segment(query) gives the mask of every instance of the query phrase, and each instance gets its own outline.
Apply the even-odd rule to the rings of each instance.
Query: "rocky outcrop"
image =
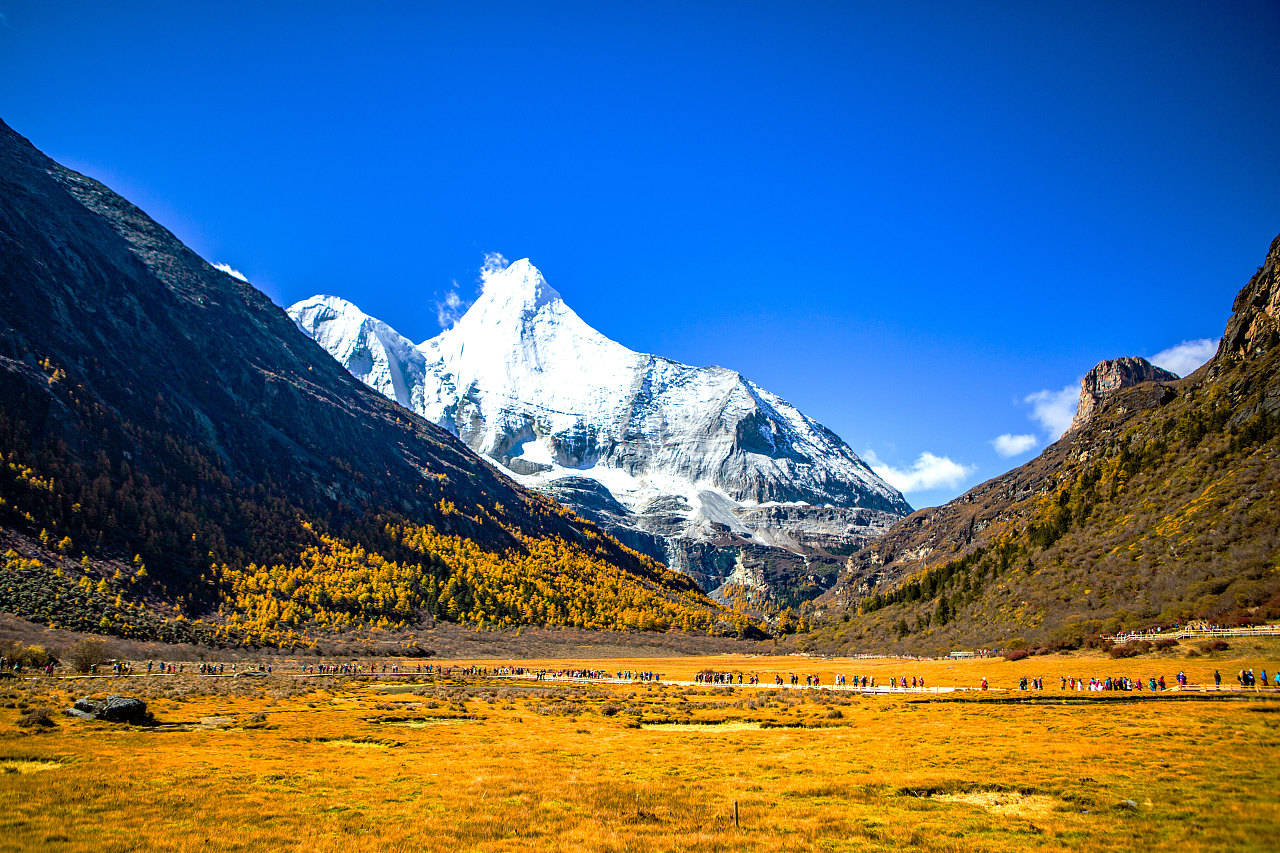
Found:
[[[1179,378],[1175,373],[1153,365],[1142,357],[1122,357],[1102,361],[1089,371],[1082,381],[1078,407],[1070,429],[1076,429],[1091,418],[1106,398],[1119,390],[1147,382],[1170,382]]]
[[[1233,303],[1233,315],[1229,321],[1219,348],[1218,360],[1223,363],[1263,355],[1280,345],[1280,236],[1271,245],[1263,265],[1240,292]]]
[[[623,544],[664,563],[670,563],[670,547],[665,537],[641,528],[638,524],[635,515],[617,501],[609,491],[597,481],[584,477],[564,477],[543,485],[539,491],[570,508],[580,516],[596,524]]]

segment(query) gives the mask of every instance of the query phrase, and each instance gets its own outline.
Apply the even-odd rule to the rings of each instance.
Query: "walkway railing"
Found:
[[[1115,643],[1123,643],[1135,640],[1153,641],[1163,639],[1227,638],[1234,637],[1280,637],[1280,625],[1267,625],[1263,626],[1250,626],[1234,628],[1185,628],[1157,633],[1131,632],[1112,635],[1105,635],[1102,637]]]

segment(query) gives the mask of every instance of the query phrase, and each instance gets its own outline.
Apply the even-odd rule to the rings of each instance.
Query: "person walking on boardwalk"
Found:
[[[1220,689],[1222,680],[1220,672],[1221,671],[1215,670],[1214,675],[1214,679],[1216,688]]]

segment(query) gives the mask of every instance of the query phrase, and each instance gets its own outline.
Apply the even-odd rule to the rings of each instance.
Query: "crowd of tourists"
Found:
[[[1244,688],[1265,688],[1269,686],[1268,681],[1268,675],[1265,669],[1261,670],[1260,675],[1256,675],[1252,669],[1242,670],[1237,674],[1237,680],[1240,686]],[[1273,684],[1275,689],[1280,689],[1280,668],[1274,674],[1274,679]],[[1220,676],[1215,671],[1215,676],[1220,686]]]
[[[924,676],[890,676],[886,688],[893,690],[923,690],[927,687]],[[855,675],[848,677],[841,675],[837,675],[835,681],[837,687],[851,687],[857,689],[877,689],[877,680],[875,676]]]
[[[313,664],[303,664],[299,670],[304,674],[331,675],[355,674],[400,673],[432,674],[435,670],[434,665],[428,665],[416,664],[416,670],[406,666],[402,667],[400,663],[366,663],[354,661],[332,664],[323,663]]]
[[[757,685],[761,682],[759,673],[719,672],[705,670],[694,675],[694,682],[700,684],[726,684]],[[821,687],[823,683],[821,675],[815,674],[800,675],[795,673],[782,674],[776,672],[773,677],[774,686],[790,686]],[[876,676],[836,674],[833,680],[833,685],[838,688],[859,689],[877,689],[877,681]],[[896,690],[922,690],[926,687],[924,676],[904,676],[890,676],[886,688]]]
[[[1112,675],[1104,678],[1092,677],[1086,682],[1084,678],[1062,676],[1060,682],[1060,690],[1066,690],[1080,692],[1141,691],[1145,689],[1154,692],[1162,691],[1168,688],[1164,676],[1148,677],[1145,682],[1142,677],[1134,678]],[[1178,683],[1183,686],[1187,684],[1185,674],[1180,672],[1177,677]]]
[[[616,673],[615,678],[619,680],[647,682],[654,682],[659,680],[658,673],[650,671],[640,671],[624,670]]]
[[[536,680],[559,679],[577,679],[600,680],[607,679],[611,676],[607,671],[596,669],[579,669],[547,670],[543,669],[535,673]]]
[[[1121,675],[1098,676],[1087,678],[1061,675],[1059,687],[1061,691],[1088,692],[1109,692],[1113,691],[1134,692],[1159,692],[1171,688],[1164,675],[1141,677],[1133,677]],[[1263,669],[1256,676],[1252,669],[1239,671],[1236,677],[1239,687],[1259,689],[1271,687],[1280,691],[1280,671],[1274,672],[1273,681],[1269,682],[1267,670]],[[1044,690],[1044,679],[1040,677],[1024,677],[1019,680],[1018,690]],[[1179,671],[1173,678],[1179,688],[1189,687],[1189,679],[1185,672]],[[1215,688],[1221,689],[1223,678],[1220,671],[1216,670],[1213,675]],[[987,679],[982,678],[981,689],[988,689]]]
[[[704,684],[757,684],[759,680],[758,675],[735,672],[720,672],[705,670],[695,674],[694,679],[695,683]]]

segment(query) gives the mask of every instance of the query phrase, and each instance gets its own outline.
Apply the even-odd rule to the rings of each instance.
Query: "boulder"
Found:
[[[87,697],[76,700],[71,708],[66,709],[65,714],[83,719],[98,719],[98,713],[102,710],[103,704]]]
[[[145,702],[137,698],[112,695],[104,702],[85,697],[78,700],[65,713],[79,718],[136,724],[143,724],[149,722],[151,718],[147,711]]]
[[[99,715],[99,719],[114,722],[124,722],[138,724],[146,722],[149,718],[145,702],[137,698],[118,696],[110,696]]]

